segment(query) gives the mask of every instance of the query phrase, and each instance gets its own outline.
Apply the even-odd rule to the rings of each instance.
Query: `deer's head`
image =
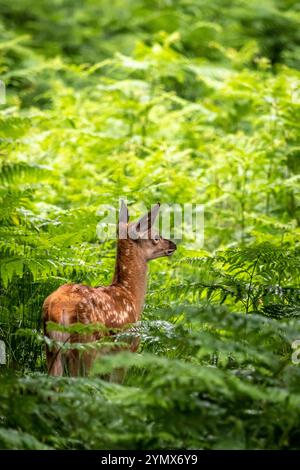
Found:
[[[122,201],[120,210],[118,226],[118,235],[119,241],[122,240],[122,248],[132,251],[133,250],[147,261],[157,258],[171,255],[176,249],[176,244],[169,240],[162,237],[159,232],[155,230],[153,226],[160,209],[160,204],[156,204],[149,212],[136,221],[132,222],[129,222],[129,213],[126,204]]]

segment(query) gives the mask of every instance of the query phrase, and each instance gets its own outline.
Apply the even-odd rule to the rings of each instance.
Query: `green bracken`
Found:
[[[300,131],[300,10],[298,1],[194,0],[102,0],[6,1],[0,0],[0,78],[6,85],[6,103],[0,106],[0,339],[6,343],[7,365],[0,365],[0,449],[300,449],[300,366],[292,361],[293,342],[300,338]],[[193,247],[187,234],[179,243],[175,256],[150,263],[149,287],[142,321],[136,325],[142,340],[138,354],[121,353],[102,357],[89,378],[47,377],[40,309],[46,296],[65,282],[78,282],[95,286],[110,283],[114,264],[115,241],[98,239],[96,228],[101,219],[99,209],[102,204],[117,205],[120,197],[125,197],[134,211],[157,202],[203,204],[205,209],[205,238],[203,247]],[[101,378],[115,367],[127,367],[126,380],[122,385],[110,383]],[[120,341],[131,332],[120,332]]]

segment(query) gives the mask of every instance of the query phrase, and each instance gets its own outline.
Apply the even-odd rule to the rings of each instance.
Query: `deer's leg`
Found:
[[[87,376],[92,366],[96,356],[96,351],[79,351],[75,349],[68,350],[67,358],[68,370],[70,376]],[[91,343],[94,339],[92,336],[82,335],[81,336],[77,335],[72,335],[71,340],[72,343]]]
[[[111,373],[109,376],[109,382],[122,384],[124,381],[125,377],[127,373],[127,369],[125,368],[115,368]],[[136,352],[139,346],[140,342],[140,337],[134,337],[132,341],[130,342],[129,346],[129,350],[132,352]]]
[[[134,338],[131,343],[130,346],[131,353],[132,352],[136,352],[138,349],[140,342],[140,337],[134,337]]]
[[[88,375],[90,371],[97,356],[97,352],[95,351],[88,351],[90,352],[85,352],[82,354],[80,363],[81,365],[81,374],[86,376],[87,375]]]
[[[61,353],[58,349],[55,349],[50,351],[48,347],[46,347],[46,355],[48,374],[52,376],[62,376],[63,374],[63,363]]]
[[[66,356],[67,361],[67,371],[69,376],[75,377],[80,375],[80,358],[78,350],[73,349],[75,350],[69,350]]]

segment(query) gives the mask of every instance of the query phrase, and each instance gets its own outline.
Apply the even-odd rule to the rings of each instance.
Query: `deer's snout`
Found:
[[[176,244],[173,242],[169,240],[169,245],[167,250],[166,251],[167,256],[169,256],[174,253],[174,252],[177,248]]]

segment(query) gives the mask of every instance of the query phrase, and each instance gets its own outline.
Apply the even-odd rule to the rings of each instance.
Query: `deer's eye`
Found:
[[[153,241],[156,245],[157,244],[161,237],[159,236],[161,235],[156,234],[153,239]]]

